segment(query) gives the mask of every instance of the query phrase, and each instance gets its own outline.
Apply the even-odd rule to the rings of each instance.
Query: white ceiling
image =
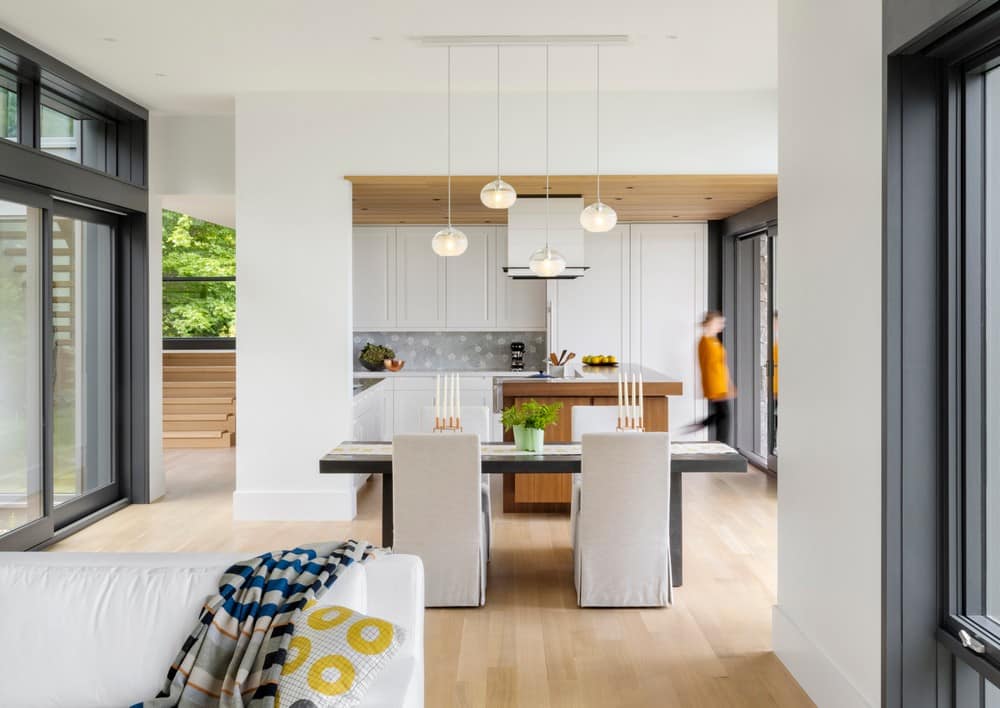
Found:
[[[161,204],[164,209],[179,212],[200,219],[232,228],[236,228],[236,208],[234,195],[204,195],[188,194],[186,195],[163,195]]]
[[[177,113],[230,112],[235,94],[262,91],[374,90],[419,92],[444,91],[445,49],[422,47],[411,38],[426,35],[518,35],[628,34],[630,43],[602,49],[602,82],[607,91],[717,91],[774,89],[777,84],[777,0],[493,0],[484,3],[467,0],[174,0],[159,3],[140,0],[35,0],[6,4],[0,12],[0,26],[151,109]],[[565,46],[551,49],[551,83],[553,91],[593,89],[593,48]],[[493,90],[495,85],[495,49],[486,47],[453,48],[455,91]],[[507,90],[540,90],[544,86],[542,47],[511,47],[504,49],[504,85]]]

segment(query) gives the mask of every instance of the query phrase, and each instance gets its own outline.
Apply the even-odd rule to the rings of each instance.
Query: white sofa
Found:
[[[0,692],[0,705],[22,708],[94,708],[130,704],[155,696],[162,686],[166,672],[196,620],[202,603],[217,590],[219,577],[227,567],[253,554],[145,553],[0,553]],[[340,604],[403,626],[409,634],[400,652],[377,679],[361,705],[372,708],[421,708],[424,704],[424,571],[419,557],[393,554],[352,566],[320,600],[325,604]]]

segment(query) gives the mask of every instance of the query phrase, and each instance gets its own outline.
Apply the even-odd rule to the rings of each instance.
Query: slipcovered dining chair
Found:
[[[486,539],[487,522],[482,502],[480,441],[478,435],[461,433],[426,433],[394,436],[392,467],[393,479],[394,551],[420,556],[425,568],[425,606],[478,606],[485,603],[487,550]]]
[[[618,422],[618,406],[573,406],[571,414],[571,440],[579,444],[584,434],[594,433],[615,432]],[[570,511],[571,531],[571,544],[574,548],[576,544],[575,530],[575,520],[579,505],[579,490],[581,482],[581,475],[577,474],[572,477],[571,507]]]
[[[575,581],[579,606],[616,607],[668,606],[672,601],[669,532],[670,484],[670,446],[668,433],[617,433],[590,433],[582,435],[582,465],[577,512],[573,520]]]
[[[477,434],[482,442],[488,442],[492,440],[491,429],[491,416],[489,407],[484,406],[462,406],[460,412],[463,432]],[[481,480],[483,491],[483,511],[487,519],[487,541],[488,557],[491,557],[493,533],[492,505],[489,475],[483,475]],[[435,408],[431,406],[426,406],[421,409],[420,416],[420,430],[430,432],[434,427]]]

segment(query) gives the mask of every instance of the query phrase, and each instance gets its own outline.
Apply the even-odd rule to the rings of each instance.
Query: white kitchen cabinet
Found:
[[[396,328],[401,330],[431,328],[444,328],[446,324],[446,262],[451,259],[438,256],[431,248],[431,240],[438,229],[434,227],[398,227],[396,231],[395,249],[397,282],[396,287]],[[354,279],[363,278],[365,274],[357,273]]]
[[[631,224],[630,242],[630,360],[671,375],[683,383],[683,395],[669,397],[669,420],[675,439],[705,439],[704,430],[692,436],[678,432],[682,426],[706,416],[706,404],[702,396],[697,357],[697,346],[700,335],[700,323],[707,309],[707,226],[702,223],[682,224]]]
[[[478,330],[495,328],[497,321],[497,266],[496,227],[462,227],[468,239],[468,249],[460,256],[439,259],[445,261],[446,289],[446,328],[460,330]]]
[[[497,231],[496,244],[497,261],[496,274],[497,328],[501,330],[528,331],[544,331],[546,327],[546,280],[514,280],[502,271],[501,265],[507,262],[507,227],[499,227]]]
[[[550,335],[552,343],[550,349],[558,352],[563,348],[576,352],[579,359],[588,354],[608,354],[617,356],[620,361],[630,361],[628,343],[629,310],[627,302],[627,290],[629,263],[628,256],[630,225],[621,225],[605,233],[586,233],[584,238],[589,270],[579,279],[551,281],[550,294],[553,320]]]
[[[549,294],[552,317],[549,349],[576,351],[579,358],[589,354],[614,354],[623,362],[640,364],[674,377],[683,383],[683,396],[670,397],[670,426],[678,439],[689,439],[678,431],[682,426],[704,416],[706,405],[701,395],[697,355],[698,325],[707,308],[707,225],[703,223],[672,224],[624,224],[606,233],[585,235],[589,270],[581,279],[551,281]],[[703,432],[693,435],[695,439],[704,438]]]
[[[355,227],[353,231],[353,308],[355,329],[366,330],[383,330],[396,327],[396,229],[391,227]]]

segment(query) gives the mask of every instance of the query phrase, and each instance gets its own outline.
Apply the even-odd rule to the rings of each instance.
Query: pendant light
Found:
[[[448,183],[448,226],[436,233],[432,239],[432,249],[439,256],[447,257],[458,256],[464,253],[468,246],[467,236],[460,230],[453,227],[452,222],[451,130],[451,48],[450,45],[447,49],[448,70],[447,75],[447,157]]]
[[[596,142],[597,146],[596,163],[597,191],[597,201],[585,207],[580,216],[580,222],[584,229],[590,232],[606,232],[614,228],[617,222],[617,215],[614,209],[601,201],[600,194],[600,47],[599,43],[596,47]]]
[[[543,278],[550,278],[555,277],[562,273],[566,267],[566,260],[559,252],[549,246],[549,209],[550,187],[549,162],[549,45],[545,46],[545,166],[546,176],[545,195],[546,217],[545,225],[546,241],[544,248],[539,249],[532,254],[529,260],[529,268],[536,275]]]
[[[488,208],[497,209],[508,209],[516,200],[517,194],[515,189],[501,178],[501,97],[501,83],[500,79],[501,65],[501,47],[497,44],[497,89],[496,98],[497,120],[497,179],[486,184],[482,189],[480,195],[481,202]]]

